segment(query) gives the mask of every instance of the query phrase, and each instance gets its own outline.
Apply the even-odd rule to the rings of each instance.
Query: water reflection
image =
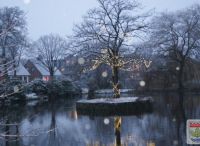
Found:
[[[116,142],[115,140],[116,146],[121,146],[121,117],[115,117],[114,120],[115,118],[114,125],[115,130]]]
[[[145,113],[138,115],[115,117],[101,117],[77,115],[75,104],[75,100],[68,100],[56,101],[49,103],[25,104],[13,104],[12,107],[0,107],[0,146],[104,146],[122,146],[120,145],[127,146],[170,146],[186,146],[185,131],[185,123],[188,118],[200,118],[200,96],[198,95],[180,94],[153,95],[154,101],[153,113]]]

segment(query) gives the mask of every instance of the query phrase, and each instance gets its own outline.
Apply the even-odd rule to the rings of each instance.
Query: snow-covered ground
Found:
[[[126,103],[141,101],[148,101],[153,99],[150,97],[138,98],[140,97],[123,97],[119,98],[98,98],[98,99],[84,100],[86,99],[78,101],[80,103],[104,103],[104,104],[106,103],[111,104]]]
[[[88,94],[89,90],[88,88],[82,88],[81,91],[82,89],[82,94]]]
[[[29,94],[24,95],[26,96],[27,100],[36,100],[40,98],[34,93],[31,93]]]
[[[113,93],[113,89],[102,89],[101,90],[97,90],[96,89],[95,94],[112,94]],[[120,93],[134,92],[133,91],[135,90],[133,89],[120,89]]]

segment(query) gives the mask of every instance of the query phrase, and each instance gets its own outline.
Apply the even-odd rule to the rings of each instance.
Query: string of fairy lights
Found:
[[[116,67],[122,69],[120,70],[128,71],[132,71],[139,70],[140,66],[141,67],[143,63],[147,69],[148,68],[151,66],[152,62],[151,60],[148,60],[144,58],[137,59],[133,59],[125,60],[127,59],[123,56],[116,55],[112,54],[110,55],[106,49],[103,49],[103,51],[101,51],[101,55],[98,57],[92,60],[91,59],[92,64],[90,68],[84,68],[83,71],[84,73],[90,71],[97,69],[101,64],[106,64],[112,67]],[[79,64],[82,65],[85,63],[85,59],[83,58],[79,58],[78,61]]]
[[[152,64],[152,60],[148,60],[144,58],[136,59],[127,59],[127,58],[123,56],[115,55],[108,49],[102,49],[100,55],[91,61],[92,62],[91,66],[88,67],[90,68],[85,68],[83,69],[83,73],[84,73],[95,70],[96,69],[102,64],[106,64],[111,67],[113,68],[117,68],[124,71],[130,71],[128,72],[137,71],[135,70],[139,71],[143,64],[147,70],[151,65]],[[119,97],[120,95],[119,83],[112,83],[113,87],[114,95],[115,97]],[[79,58],[78,61],[79,64],[82,65],[86,62],[84,58]],[[109,74],[105,71],[102,72],[102,77],[107,77],[108,75]],[[145,81],[140,81],[140,86],[145,86]]]

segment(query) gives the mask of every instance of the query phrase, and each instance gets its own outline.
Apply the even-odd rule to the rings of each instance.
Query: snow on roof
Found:
[[[19,64],[16,68],[16,75],[19,76],[30,76],[30,74],[26,69],[20,62]],[[9,70],[11,71],[8,71],[8,75],[12,75],[10,76],[14,75],[14,71],[13,70]]]
[[[58,70],[56,70],[55,75],[60,76],[63,74]]]
[[[42,75],[44,75],[49,76],[50,74],[46,68],[40,64],[39,64],[35,62],[33,62],[35,66]]]
[[[45,76],[49,76],[50,74],[47,68],[43,65],[41,65],[43,64],[36,60],[31,60],[31,61],[42,75]],[[57,76],[61,76],[62,74],[58,69],[56,70],[54,75]]]

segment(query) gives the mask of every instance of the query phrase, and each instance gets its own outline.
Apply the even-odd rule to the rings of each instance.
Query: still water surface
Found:
[[[46,102],[42,103],[36,103],[14,104],[10,107],[0,107],[0,146],[109,146],[114,145],[116,139],[116,135],[114,127],[114,119],[119,118],[121,119],[121,129],[120,138],[122,145],[127,146],[186,146],[186,140],[185,136],[186,132],[185,125],[187,119],[200,119],[200,95],[188,94],[184,95],[178,94],[157,94],[152,96],[154,100],[153,111],[152,113],[145,113],[135,116],[135,115],[116,117],[105,117],[83,116],[77,114],[75,106],[75,101],[78,99],[70,100],[61,100],[51,103]]]

